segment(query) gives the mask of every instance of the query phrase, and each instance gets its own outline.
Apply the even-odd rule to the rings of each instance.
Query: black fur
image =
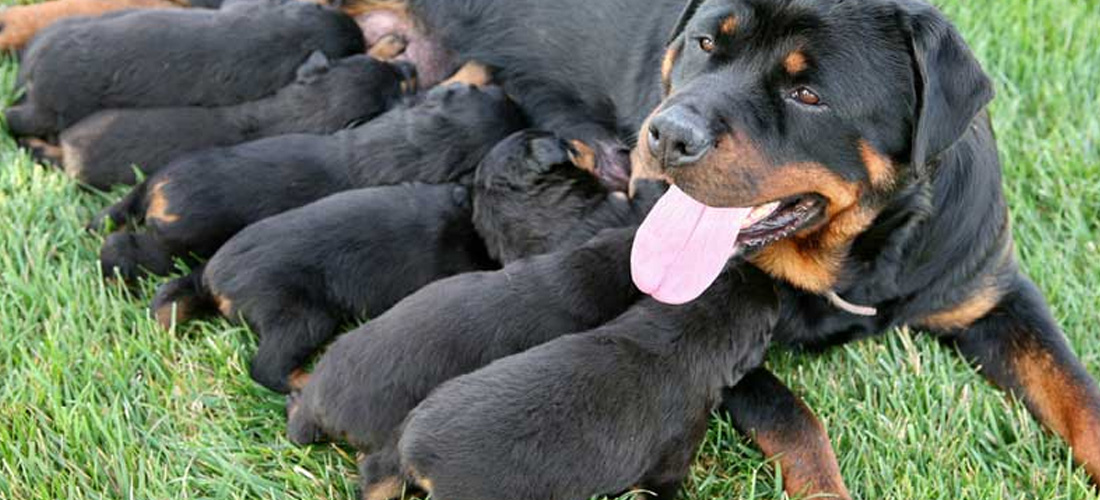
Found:
[[[334,59],[364,52],[365,46],[361,32],[354,20],[339,11],[307,2],[280,0],[229,1],[219,10],[191,9],[152,9],[109,14],[95,18],[72,18],[57,23],[39,33],[25,51],[18,82],[27,90],[22,102],[6,112],[7,124],[13,135],[49,138],[96,111],[113,108],[230,105],[266,96],[293,81],[296,70],[312,52],[319,51]]]
[[[62,160],[68,174],[86,184],[103,190],[117,184],[134,184],[134,166],[148,175],[186,153],[214,147],[230,146],[265,137],[296,133],[326,134],[371,119],[396,104],[401,96],[404,73],[392,65],[359,55],[330,63],[323,53],[316,52],[298,70],[294,83],[263,99],[225,107],[192,107],[114,109],[101,111],[84,119],[61,134]]]
[[[491,255],[500,262],[506,263],[525,257],[577,246],[587,241],[603,229],[636,225],[640,223],[660,194],[650,191],[628,200],[624,193],[607,190],[592,173],[578,167],[570,157],[574,152],[568,143],[547,132],[523,131],[514,134],[497,145],[482,162],[477,171],[474,186],[474,224],[486,243]]]
[[[720,400],[721,390],[761,363],[777,314],[777,298],[767,277],[755,268],[729,269],[701,298],[685,306],[668,306],[647,298],[610,323],[588,332],[566,336],[525,352],[494,362],[485,368],[443,384],[409,414],[398,446],[404,469],[437,498],[447,500],[539,499],[582,500],[600,494],[617,493],[641,486],[664,499],[674,499],[706,431],[709,413]]]
[[[372,455],[363,462],[361,482],[368,491],[398,476],[398,465],[393,450],[401,420],[435,387],[453,377],[473,371],[491,362],[571,332],[587,330],[610,320],[632,305],[639,295],[629,278],[629,256],[634,228],[607,230],[580,248],[519,260],[498,271],[463,274],[433,283],[403,300],[383,315],[338,338],[324,354],[300,397],[292,401],[287,429],[293,441],[308,444],[323,435],[344,439]]]
[[[102,212],[90,226],[102,229],[109,219],[117,225],[129,220],[145,220],[146,231],[134,237],[154,241],[169,255],[179,257],[208,257],[237,232],[253,222],[304,205],[340,191],[406,182],[444,183],[468,180],[485,154],[497,141],[523,126],[523,116],[497,88],[477,89],[462,84],[433,90],[416,106],[397,108],[361,126],[329,136],[297,134],[268,138],[228,148],[213,149],[188,155],[167,166],[135,188],[124,200]],[[101,253],[105,274],[113,274],[108,264],[118,263],[118,255]],[[162,258],[138,254],[138,264],[123,267],[142,268],[141,261]],[[154,217],[159,209],[170,214],[171,218]]]
[[[543,0],[457,0],[451,1],[409,0],[409,11],[459,60],[476,60],[496,69],[501,84],[533,118],[537,127],[550,130],[569,140],[581,139],[597,152],[599,175],[608,180],[625,181],[630,166],[628,151],[644,118],[660,99],[660,64],[666,35],[672,30],[685,0],[617,0],[593,2],[588,0],[561,0],[548,4]]]
[[[152,304],[158,318],[169,318],[173,302],[214,302],[215,295],[231,319],[242,318],[260,338],[259,348],[251,363],[253,379],[272,390],[288,392],[287,377],[307,362],[314,352],[331,339],[345,322],[376,317],[406,296],[441,277],[495,267],[470,222],[469,190],[458,185],[436,185],[407,184],[358,190],[341,193],[253,224],[226,243],[196,276],[183,277],[161,288]]]

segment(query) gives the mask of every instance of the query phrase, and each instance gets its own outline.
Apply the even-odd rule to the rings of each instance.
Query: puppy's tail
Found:
[[[151,310],[154,317],[163,328],[169,329],[174,325],[179,325],[191,320],[212,315],[217,312],[217,306],[212,296],[203,281],[204,266],[199,266],[189,274],[171,281],[159,287],[151,303]]]
[[[90,232],[106,233],[123,226],[130,221],[141,222],[147,209],[146,200],[147,181],[136,186],[119,201],[99,212],[86,226],[86,230]]]

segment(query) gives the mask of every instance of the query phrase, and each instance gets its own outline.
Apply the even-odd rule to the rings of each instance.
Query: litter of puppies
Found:
[[[54,165],[91,190],[130,185],[129,192],[89,221],[88,229],[103,238],[99,264],[104,279],[123,282],[173,275],[149,299],[151,316],[167,330],[209,315],[247,324],[259,341],[249,374],[261,386],[286,395],[287,434],[297,445],[339,440],[360,450],[359,479],[364,500],[386,500],[416,489],[443,500],[580,499],[641,489],[675,499],[715,408],[724,408],[745,433],[769,432],[765,453],[784,463],[787,493],[849,496],[824,429],[805,405],[760,365],[769,345],[831,345],[912,323],[953,339],[959,331],[993,324],[1031,337],[1040,354],[972,346],[976,355],[1050,356],[1065,373],[1084,374],[1038,295],[1012,259],[1010,233],[973,231],[964,237],[983,252],[965,278],[911,250],[929,230],[947,242],[940,228],[965,217],[932,211],[949,185],[984,188],[995,211],[980,216],[982,225],[1004,220],[996,148],[984,109],[992,94],[988,80],[950,23],[919,0],[880,0],[828,9],[791,0],[764,7],[748,0],[636,0],[638,11],[578,0],[547,8],[544,0],[347,0],[328,2],[289,0],[54,0],[0,12],[0,48],[20,51],[20,100],[4,112],[9,132],[44,165]],[[1100,421],[1100,398],[1091,377],[1074,377],[1084,417],[1044,411],[1044,386],[997,373],[1003,386],[1023,389],[1037,414],[1057,430]],[[867,50],[838,71],[823,47],[859,39]],[[1100,442],[1076,432],[1065,436],[1095,476]],[[955,146],[971,148],[975,176],[957,177]],[[900,274],[918,267],[924,288],[902,292]],[[816,93],[840,88],[864,89],[858,95]],[[632,29],[603,30],[612,16]],[[826,115],[822,103],[854,111]]]

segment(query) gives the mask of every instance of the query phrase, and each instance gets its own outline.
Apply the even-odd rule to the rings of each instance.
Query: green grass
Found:
[[[57,171],[36,166],[5,137],[0,140],[0,499],[171,498],[351,498],[354,490],[353,456],[337,447],[296,448],[284,438],[282,400],[250,383],[245,366],[255,346],[250,333],[221,322],[197,324],[166,334],[147,318],[144,307],[153,282],[135,295],[101,281],[95,259],[99,240],[81,231],[82,223],[111,198],[82,191]],[[774,353],[768,364],[807,400],[826,423],[850,488],[857,497],[902,499],[1097,498],[1064,444],[1044,432],[1020,405],[1008,400],[947,349],[918,334],[904,331],[814,356]],[[999,95],[993,106],[1020,255],[1025,266],[1047,294],[1074,347],[1093,374],[1100,374],[1100,11],[1098,0],[944,0],[944,8],[956,21],[997,83]],[[780,478],[758,452],[724,423],[716,420],[687,487],[687,498],[782,498]],[[10,102],[14,64],[0,62],[0,100]]]

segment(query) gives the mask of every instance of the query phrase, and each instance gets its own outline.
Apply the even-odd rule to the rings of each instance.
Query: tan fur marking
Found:
[[[866,140],[861,140],[859,146],[861,158],[866,167],[871,185],[877,188],[889,188],[894,184],[896,171],[894,166],[890,159],[878,151]]]
[[[738,26],[739,22],[736,16],[731,15],[722,20],[720,27],[720,33],[724,35],[729,36],[733,34],[736,30]]]
[[[801,50],[796,50],[789,53],[785,58],[783,63],[784,67],[788,74],[793,75],[800,73],[808,68],[808,63],[805,55]]]
[[[475,61],[469,61],[462,66],[454,75],[440,83],[439,85],[447,85],[459,83],[481,87],[487,86],[492,83],[492,74],[489,68],[483,64]]]
[[[63,19],[78,16],[96,16],[109,12],[124,9],[155,8],[167,8],[180,7],[178,3],[167,0],[56,0],[30,5],[9,6],[0,13],[0,21],[4,27],[0,34],[0,50],[20,50],[41,30]]]
[[[777,457],[782,469],[784,490],[793,498],[816,498],[819,494],[821,498],[850,499],[851,497],[837,466],[837,460],[826,431],[819,421],[814,419],[815,428],[808,432],[786,433],[758,433],[755,437],[755,441],[767,458]]]
[[[299,368],[293,371],[288,378],[288,383],[291,389],[299,391],[304,389],[311,377],[311,373]]]
[[[397,498],[401,495],[402,483],[397,477],[389,477],[363,490],[362,500],[389,500]]]
[[[161,306],[155,311],[154,315],[157,322],[163,329],[170,330],[173,325],[177,325],[183,322],[188,316],[188,312],[184,303],[180,302],[172,302]]]
[[[355,17],[381,10],[393,12],[399,15],[404,19],[408,19],[408,12],[404,0],[349,0],[344,2],[343,11],[350,16]]]
[[[665,52],[665,56],[661,60],[661,89],[667,97],[672,91],[672,68],[676,66],[676,60],[680,58],[680,50],[685,42],[681,41],[668,48]]]
[[[154,185],[149,194],[149,198],[148,207],[146,213],[146,220],[154,220],[161,223],[170,224],[178,221],[180,217],[169,212],[169,204],[163,193],[163,188],[169,181],[163,180]]]
[[[367,55],[376,59],[383,61],[388,61],[393,59],[404,53],[407,46],[407,41],[401,36],[391,34],[384,36],[368,49]]]
[[[233,310],[233,303],[230,299],[218,294],[213,294],[213,299],[221,315],[228,319],[236,319],[232,317]]]
[[[917,322],[920,326],[941,331],[960,330],[968,327],[976,321],[987,315],[999,302],[1003,294],[1000,289],[993,285],[987,285],[965,300],[951,308],[928,315]]]
[[[597,174],[596,167],[596,156],[594,150],[581,140],[574,139],[569,142],[573,146],[573,150],[569,151],[569,157],[571,162],[579,168],[595,175]]]
[[[28,138],[20,141],[23,146],[29,149],[33,149],[41,158],[56,164],[61,162],[63,157],[63,152],[62,148],[39,138]]]
[[[1079,386],[1072,375],[1066,373],[1048,352],[1032,348],[1025,351],[1016,357],[1014,364],[1028,401],[1041,422],[1051,430],[1062,437],[1072,448],[1075,459],[1082,464],[1092,478],[1100,477],[1100,416],[1090,409],[1090,397],[1086,388]]]

